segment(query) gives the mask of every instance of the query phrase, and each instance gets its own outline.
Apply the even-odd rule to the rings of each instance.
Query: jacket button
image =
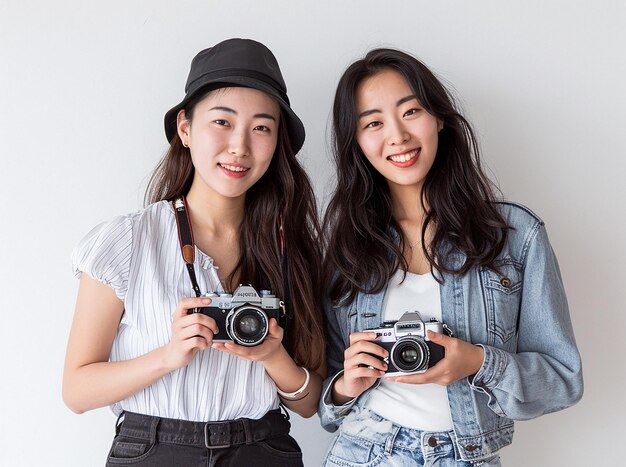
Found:
[[[438,443],[436,438],[432,436],[428,439],[428,441],[427,442],[430,447],[436,447]]]
[[[470,452],[474,451],[480,447],[477,445],[470,445],[472,444],[464,446],[464,448],[465,450]]]
[[[501,285],[506,288],[509,288],[511,284],[511,280],[509,278],[505,277],[502,277],[500,281]]]

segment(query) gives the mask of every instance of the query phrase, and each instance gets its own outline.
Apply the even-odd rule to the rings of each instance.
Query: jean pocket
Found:
[[[372,467],[381,463],[384,458],[384,451],[383,447],[371,441],[359,438],[353,437],[344,433],[340,433],[331,447],[326,457],[325,466],[360,467]]]
[[[108,456],[108,464],[130,464],[130,463],[142,461],[150,455],[154,446],[143,440],[117,436],[114,440]]]
[[[272,455],[284,458],[294,459],[298,459],[302,457],[302,452],[299,445],[294,438],[288,435],[274,437],[258,442],[258,445],[264,449]]]

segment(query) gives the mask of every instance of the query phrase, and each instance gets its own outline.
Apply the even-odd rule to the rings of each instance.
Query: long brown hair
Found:
[[[231,285],[236,277],[240,282],[252,284],[257,290],[269,289],[283,299],[290,297],[290,303],[286,303],[288,316],[283,343],[297,364],[316,369],[322,364],[325,345],[320,298],[321,292],[321,261],[320,228],[314,194],[310,181],[292,149],[288,135],[281,116],[278,129],[277,145],[268,170],[246,193],[244,215],[239,234],[240,257],[234,270],[226,281]],[[154,171],[148,185],[145,198],[146,204],[164,200],[170,201],[187,194],[193,181],[194,169],[189,149],[184,147],[177,133],[172,140],[169,149]],[[200,92],[184,109],[186,116],[191,122],[195,105],[208,94]]]
[[[337,177],[336,187],[326,211],[324,221],[326,253],[324,270],[333,303],[351,302],[359,291],[374,293],[383,289],[397,269],[408,270],[408,265],[403,253],[406,242],[402,230],[393,215],[391,198],[387,181],[367,160],[356,140],[356,97],[357,87],[364,80],[384,70],[394,70],[404,78],[425,110],[442,122],[436,158],[425,179],[421,202],[425,210],[425,218],[422,227],[422,247],[432,269],[461,275],[476,266],[493,267],[507,237],[507,225],[494,203],[498,191],[482,171],[477,143],[470,124],[457,110],[452,96],[429,69],[415,57],[398,50],[382,48],[373,50],[347,68],[339,82],[334,100],[332,130],[333,146]],[[466,259],[460,267],[454,269],[448,261],[448,255],[456,251],[463,253]],[[430,225],[434,233],[431,243],[426,245],[426,232]]]

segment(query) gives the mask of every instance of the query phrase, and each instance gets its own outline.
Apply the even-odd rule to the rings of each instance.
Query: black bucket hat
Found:
[[[253,88],[264,92],[275,98],[283,109],[290,141],[294,152],[298,152],[304,143],[305,135],[304,127],[301,121],[291,108],[285,83],[275,56],[266,46],[254,40],[234,38],[219,43],[198,53],[193,59],[185,88],[185,96],[181,103],[171,109],[166,113],[164,121],[166,137],[170,143],[177,132],[176,120],[178,112],[200,91],[206,88],[213,89],[231,86],[237,86]]]

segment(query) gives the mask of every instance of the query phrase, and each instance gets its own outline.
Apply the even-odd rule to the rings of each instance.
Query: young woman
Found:
[[[324,383],[320,414],[325,429],[339,432],[326,457],[326,465],[359,466],[459,466],[500,466],[498,451],[512,441],[513,420],[527,419],[565,408],[579,400],[583,390],[580,357],[576,347],[560,272],[542,221],[528,209],[518,204],[496,201],[495,190],[481,169],[476,141],[470,125],[457,110],[450,95],[436,77],[417,59],[398,50],[376,49],[351,65],[340,79],[333,107],[333,133],[338,182],[325,216],[327,304],[329,378]]]
[[[67,405],[77,413],[108,405],[120,416],[107,465],[302,466],[301,449],[288,434],[290,426],[280,404],[308,418],[316,412],[325,365],[319,273],[321,255],[317,240],[319,229],[312,187],[295,155],[304,142],[304,127],[290,106],[281,72],[272,52],[253,40],[229,39],[199,53],[192,62],[184,100],[165,115],[165,131],[171,146],[152,177],[148,190],[149,205],[144,210],[103,223],[88,234],[74,251],[74,266],[80,280],[77,304],[67,351],[63,393]]]

